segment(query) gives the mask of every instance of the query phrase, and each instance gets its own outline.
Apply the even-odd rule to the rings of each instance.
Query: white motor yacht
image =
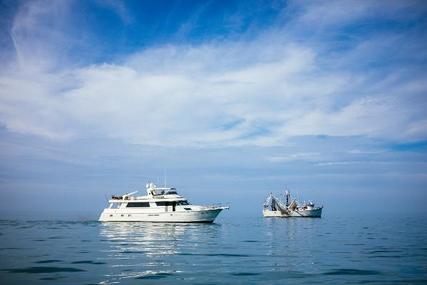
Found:
[[[109,207],[104,209],[99,218],[99,221],[104,222],[132,221],[139,222],[177,222],[182,223],[201,222],[212,223],[221,211],[230,207],[216,206],[202,206],[190,204],[187,199],[179,195],[175,188],[163,187],[157,187],[153,182],[146,185],[147,196],[136,196],[137,191],[120,196],[112,196],[109,202]]]

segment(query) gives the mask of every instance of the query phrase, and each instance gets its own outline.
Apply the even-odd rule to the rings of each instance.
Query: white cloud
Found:
[[[317,161],[321,159],[321,153],[317,152],[307,152],[303,153],[294,153],[284,156],[273,156],[268,158],[268,161],[277,163],[286,162],[301,161],[312,162]]]
[[[350,154],[361,155],[369,154],[367,155],[376,154],[381,154],[385,152],[387,152],[386,151],[382,149],[380,150],[373,150],[357,149],[353,149],[347,152]]]
[[[320,162],[315,165],[320,166],[344,166],[358,164],[363,163],[365,162],[357,161],[329,161],[327,162]]]
[[[4,71],[0,76],[0,123],[10,131],[30,134],[53,139],[66,139],[82,137],[108,137],[141,144],[162,145],[279,145],[290,137],[312,135],[349,136],[365,136],[383,138],[418,139],[427,137],[426,119],[419,106],[407,100],[407,92],[418,93],[427,91],[427,85],[416,78],[402,82],[406,75],[396,71],[394,79],[384,78],[385,84],[376,83],[376,89],[371,86],[378,74],[345,69],[363,57],[370,58],[369,50],[375,50],[377,42],[368,41],[361,44],[370,46],[368,50],[355,48],[343,58],[338,59],[340,53],[326,54],[320,48],[268,33],[251,40],[212,42],[191,46],[186,45],[153,47],[127,57],[117,64],[100,64],[80,67],[66,66],[57,61],[57,51],[52,51],[49,39],[56,36],[46,32],[47,28],[40,18],[45,17],[46,11],[39,12],[32,6],[18,14],[13,27],[18,58],[17,68]],[[36,30],[46,42],[25,34]],[[313,9],[300,19],[313,17]],[[335,62],[340,65],[339,71],[331,67]],[[36,42],[36,54],[30,51]],[[366,9],[362,7],[358,12],[361,16]],[[271,158],[276,161],[290,158]],[[333,11],[335,19],[342,19]]]

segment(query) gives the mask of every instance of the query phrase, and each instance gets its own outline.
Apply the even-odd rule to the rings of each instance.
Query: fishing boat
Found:
[[[187,199],[177,193],[176,188],[164,187],[157,187],[153,182],[146,185],[147,195],[141,196],[136,196],[137,191],[119,196],[113,195],[109,201],[109,207],[104,209],[99,217],[99,221],[104,222],[162,222],[185,223],[212,223],[222,210],[230,208],[222,206],[203,206],[190,204]]]
[[[292,199],[289,191],[285,191],[285,202],[282,201],[275,196],[271,192],[264,203],[263,216],[266,217],[301,217],[320,218],[322,213],[323,206],[316,207],[312,201],[306,202],[300,204],[296,199]]]

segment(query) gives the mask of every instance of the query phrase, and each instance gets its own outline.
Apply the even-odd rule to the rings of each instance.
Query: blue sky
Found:
[[[286,184],[303,199],[315,199],[326,205],[330,213],[355,212],[362,202],[369,211],[413,212],[425,211],[427,179],[427,64],[427,5],[422,1],[281,1],[1,1],[0,9],[0,193],[9,199],[0,202],[1,212],[34,211],[41,217],[67,211],[84,218],[93,218],[104,205],[104,195],[142,189],[147,181],[163,181],[163,176],[196,203],[227,202],[232,204],[231,214],[258,215],[264,198],[268,192],[281,192]],[[391,205],[385,209],[377,205]]]

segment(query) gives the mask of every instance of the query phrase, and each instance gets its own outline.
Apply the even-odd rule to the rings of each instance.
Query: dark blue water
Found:
[[[358,217],[325,217],[321,219],[231,218],[224,213],[216,224],[171,224],[113,223],[54,221],[0,221],[0,284],[299,284],[427,284],[427,219],[419,217],[366,216]]]

